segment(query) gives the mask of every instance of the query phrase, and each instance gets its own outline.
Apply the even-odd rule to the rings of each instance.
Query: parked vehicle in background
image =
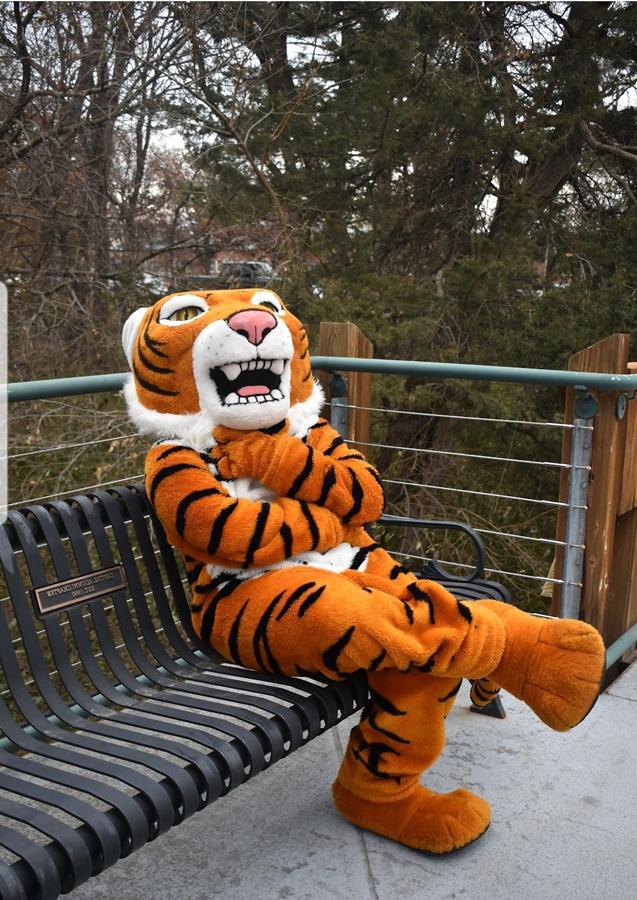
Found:
[[[251,260],[236,262],[223,262],[219,264],[216,280],[216,286],[220,288],[251,287],[266,287],[271,286],[276,277],[276,273],[268,262]]]

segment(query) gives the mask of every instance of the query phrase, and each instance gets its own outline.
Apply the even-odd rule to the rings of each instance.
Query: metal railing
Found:
[[[619,375],[615,374],[396,360],[359,359],[316,355],[313,359],[314,368],[333,374],[330,383],[332,424],[342,433],[346,431],[348,410],[356,408],[347,403],[347,382],[341,373],[358,372],[416,377],[436,381],[449,379],[574,388],[576,393],[575,414],[571,423],[538,422],[516,419],[490,419],[486,417],[465,417],[408,410],[390,410],[395,415],[435,415],[440,418],[528,425],[572,430],[572,449],[570,463],[541,461],[503,456],[491,456],[387,444],[382,447],[434,455],[438,454],[519,464],[553,466],[569,470],[568,498],[566,502],[442,485],[414,483],[388,478],[387,482],[433,490],[459,493],[566,508],[566,533],[563,541],[541,538],[536,539],[486,528],[478,529],[488,534],[496,533],[517,540],[541,540],[564,549],[563,579],[546,576],[522,576],[550,583],[562,583],[561,615],[578,617],[583,574],[584,544],[593,424],[596,404],[590,390],[628,392],[637,391],[637,375]],[[9,384],[8,397],[10,403],[116,392],[123,387],[129,373],[112,374]],[[30,449],[11,455],[14,459],[52,450],[61,452],[98,443],[136,438],[134,433],[84,442],[59,443],[55,448]],[[623,646],[618,658],[637,640],[636,625],[609,649],[609,660]],[[141,477],[137,475],[77,488],[63,493],[77,492]],[[26,498],[22,502],[43,501],[55,495]],[[369,407],[370,412],[387,413],[383,407]],[[495,569],[494,573],[506,575],[521,574]]]

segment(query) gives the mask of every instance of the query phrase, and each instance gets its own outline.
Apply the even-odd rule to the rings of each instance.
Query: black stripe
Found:
[[[370,697],[374,704],[376,704],[384,713],[394,716],[405,716],[407,711],[402,710],[397,707],[387,698],[370,688]]]
[[[468,606],[458,600],[457,601],[458,610],[460,614],[468,623],[472,623],[472,614]]]
[[[401,600],[408,620],[410,625],[414,623],[414,614],[413,610],[407,601]]]
[[[327,449],[323,451],[325,455],[331,455],[333,451],[346,442],[338,435],[332,442]]]
[[[204,563],[199,563],[187,572],[187,577],[188,581],[191,585],[196,582],[203,569]]]
[[[283,595],[283,590],[270,603],[263,614],[255,630],[253,641],[253,650],[258,666],[264,671],[268,671],[264,664],[259,645],[262,641],[272,667],[272,670],[278,674],[282,674],[278,665],[271,652],[267,638],[266,629],[275,607]]]
[[[319,420],[307,430],[310,431],[316,430],[320,428],[326,427],[329,423],[325,420]]]
[[[315,591],[308,595],[299,608],[298,613],[298,618],[302,618],[310,607],[319,599],[325,590],[326,586],[322,585]]]
[[[322,658],[326,668],[338,674],[341,674],[337,666],[338,658],[341,653],[350,641],[355,631],[355,626],[353,625],[348,628],[338,640],[324,651]]]
[[[390,580],[395,580],[398,576],[398,575],[407,571],[402,565],[396,564],[392,569],[389,576]]]
[[[436,663],[435,654],[434,652],[429,658],[423,665],[414,667],[421,671],[427,673],[431,672],[435,666]]]
[[[213,628],[217,607],[220,601],[224,599],[232,593],[236,587],[242,583],[241,579],[233,578],[219,590],[210,603],[203,616],[201,630],[201,639],[209,643]]]
[[[244,612],[249,602],[249,599],[244,603],[234,621],[233,622],[228,641],[229,653],[231,658],[237,663],[242,665],[238,645],[239,629]]]
[[[414,599],[418,602],[425,602],[428,606],[430,621],[431,625],[435,624],[435,617],[433,603],[428,593],[422,589],[415,583],[412,583],[407,586],[407,589]]]
[[[449,693],[442,697],[438,698],[438,702],[445,702],[453,697],[455,697],[459,691],[462,684],[462,679],[460,679],[454,687],[449,692]]]
[[[378,732],[389,738],[397,743],[406,744],[410,744],[410,741],[393,732],[378,725],[374,713],[371,711],[367,719],[367,724],[372,728]]]
[[[359,548],[350,565],[350,569],[359,569],[366,558],[373,550],[377,549],[381,545],[375,543]]]
[[[145,380],[139,373],[138,368],[133,361],[133,371],[136,379],[140,386],[151,392],[159,395],[177,397],[179,392],[166,390]]]
[[[260,432],[271,435],[278,433],[284,429],[286,425],[285,420],[281,420],[280,422],[267,428],[259,429]]]
[[[366,469],[369,474],[375,479],[383,491],[384,491],[382,479],[376,470],[371,466],[367,465]]]
[[[249,544],[244,563],[243,568],[247,568],[251,565],[255,553],[263,537],[270,510],[270,504],[265,501],[262,505],[257,517],[252,535]]]
[[[336,484],[336,476],[333,467],[330,467],[327,471],[324,477],[320,495],[316,503],[321,506],[325,504],[327,497],[331,489]]]
[[[357,451],[353,452],[341,457],[338,457],[338,462],[342,462],[354,459],[359,460],[364,460],[364,456]]]
[[[154,477],[151,482],[149,489],[149,497],[150,501],[154,506],[154,498],[158,487],[165,479],[174,474],[187,470],[196,470],[200,467],[189,463],[178,463],[160,470]]]
[[[297,476],[288,492],[287,496],[293,499],[309,476],[313,468],[314,462],[313,457],[314,453],[311,447],[307,446],[307,458],[304,466],[301,472]]]
[[[213,458],[207,452],[203,451],[199,453],[199,457],[208,465],[215,465]]]
[[[386,650],[382,650],[380,654],[372,660],[369,666],[369,671],[376,671],[384,660],[386,656]]]
[[[320,535],[318,527],[306,502],[304,501],[298,501],[302,512],[305,517],[308,524],[312,539],[312,544],[311,549],[314,550],[317,546],[320,539]]]
[[[183,450],[189,450],[191,449],[182,445],[172,445],[165,450],[157,456],[157,461],[160,461],[175,453],[179,452]]]
[[[312,377],[312,372],[310,368],[307,373],[302,379],[302,382],[306,382],[308,380]]]
[[[185,521],[186,513],[191,504],[205,497],[222,494],[222,492],[216,488],[206,488],[190,492],[181,500],[177,508],[175,520],[176,528],[180,536],[184,537]]]
[[[299,357],[300,360],[304,359],[308,355],[309,349],[307,346],[305,350]]]
[[[476,697],[485,704],[487,704],[493,701],[499,692],[499,690],[489,691],[483,687],[483,685],[477,680],[472,687],[471,693],[472,699]]]
[[[228,519],[238,505],[238,500],[235,499],[232,503],[223,509],[217,516],[211,530],[207,551],[209,556],[215,553],[220,543],[224,527]]]
[[[287,599],[281,610],[279,612],[277,616],[277,622],[282,618],[297,599],[304,593],[311,588],[315,587],[316,583],[314,580],[303,584],[294,589]]]
[[[190,606],[190,612],[194,614],[195,613],[199,613],[203,607],[204,606],[204,602],[200,602],[202,603],[191,603]]]
[[[165,342],[154,338],[151,338],[148,332],[152,320],[152,316],[147,322],[142,335],[147,346],[151,351],[164,358],[168,358],[167,354],[157,350],[155,346],[163,346]]]
[[[360,512],[364,495],[363,489],[357,476],[353,471],[349,470],[352,481],[352,489],[353,503],[349,511],[342,518],[343,523],[346,524],[350,522],[354,516]]]
[[[141,349],[141,347],[138,343],[138,356],[144,366],[152,372],[162,375],[174,374],[175,370],[168,368],[157,366],[145,357]]]
[[[219,587],[229,581],[237,581],[236,576],[232,573],[222,572],[210,581],[203,585],[200,585],[195,588],[196,593],[206,593]]]
[[[284,546],[284,554],[286,558],[290,557],[292,554],[292,542],[293,544],[292,532],[289,526],[284,521],[280,527],[280,532]]]
[[[215,597],[209,604],[202,619],[200,636],[203,641],[209,644],[214,624],[218,599]]]

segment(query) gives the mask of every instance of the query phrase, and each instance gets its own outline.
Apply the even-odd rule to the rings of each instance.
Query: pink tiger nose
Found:
[[[232,315],[227,321],[227,323],[231,329],[244,336],[248,341],[256,346],[260,344],[263,340],[277,325],[277,320],[272,314],[263,310],[253,309],[255,310],[243,310]]]

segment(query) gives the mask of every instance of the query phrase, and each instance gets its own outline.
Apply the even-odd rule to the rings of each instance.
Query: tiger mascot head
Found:
[[[246,430],[265,429],[288,418],[290,434],[303,434],[317,419],[323,400],[321,389],[312,376],[307,336],[303,327],[273,291],[260,289],[202,291],[170,294],[151,306],[136,310],[124,324],[122,342],[133,375],[124,389],[130,416],[141,431],[162,438],[176,438],[199,449],[210,445],[212,431],[217,425]]]

